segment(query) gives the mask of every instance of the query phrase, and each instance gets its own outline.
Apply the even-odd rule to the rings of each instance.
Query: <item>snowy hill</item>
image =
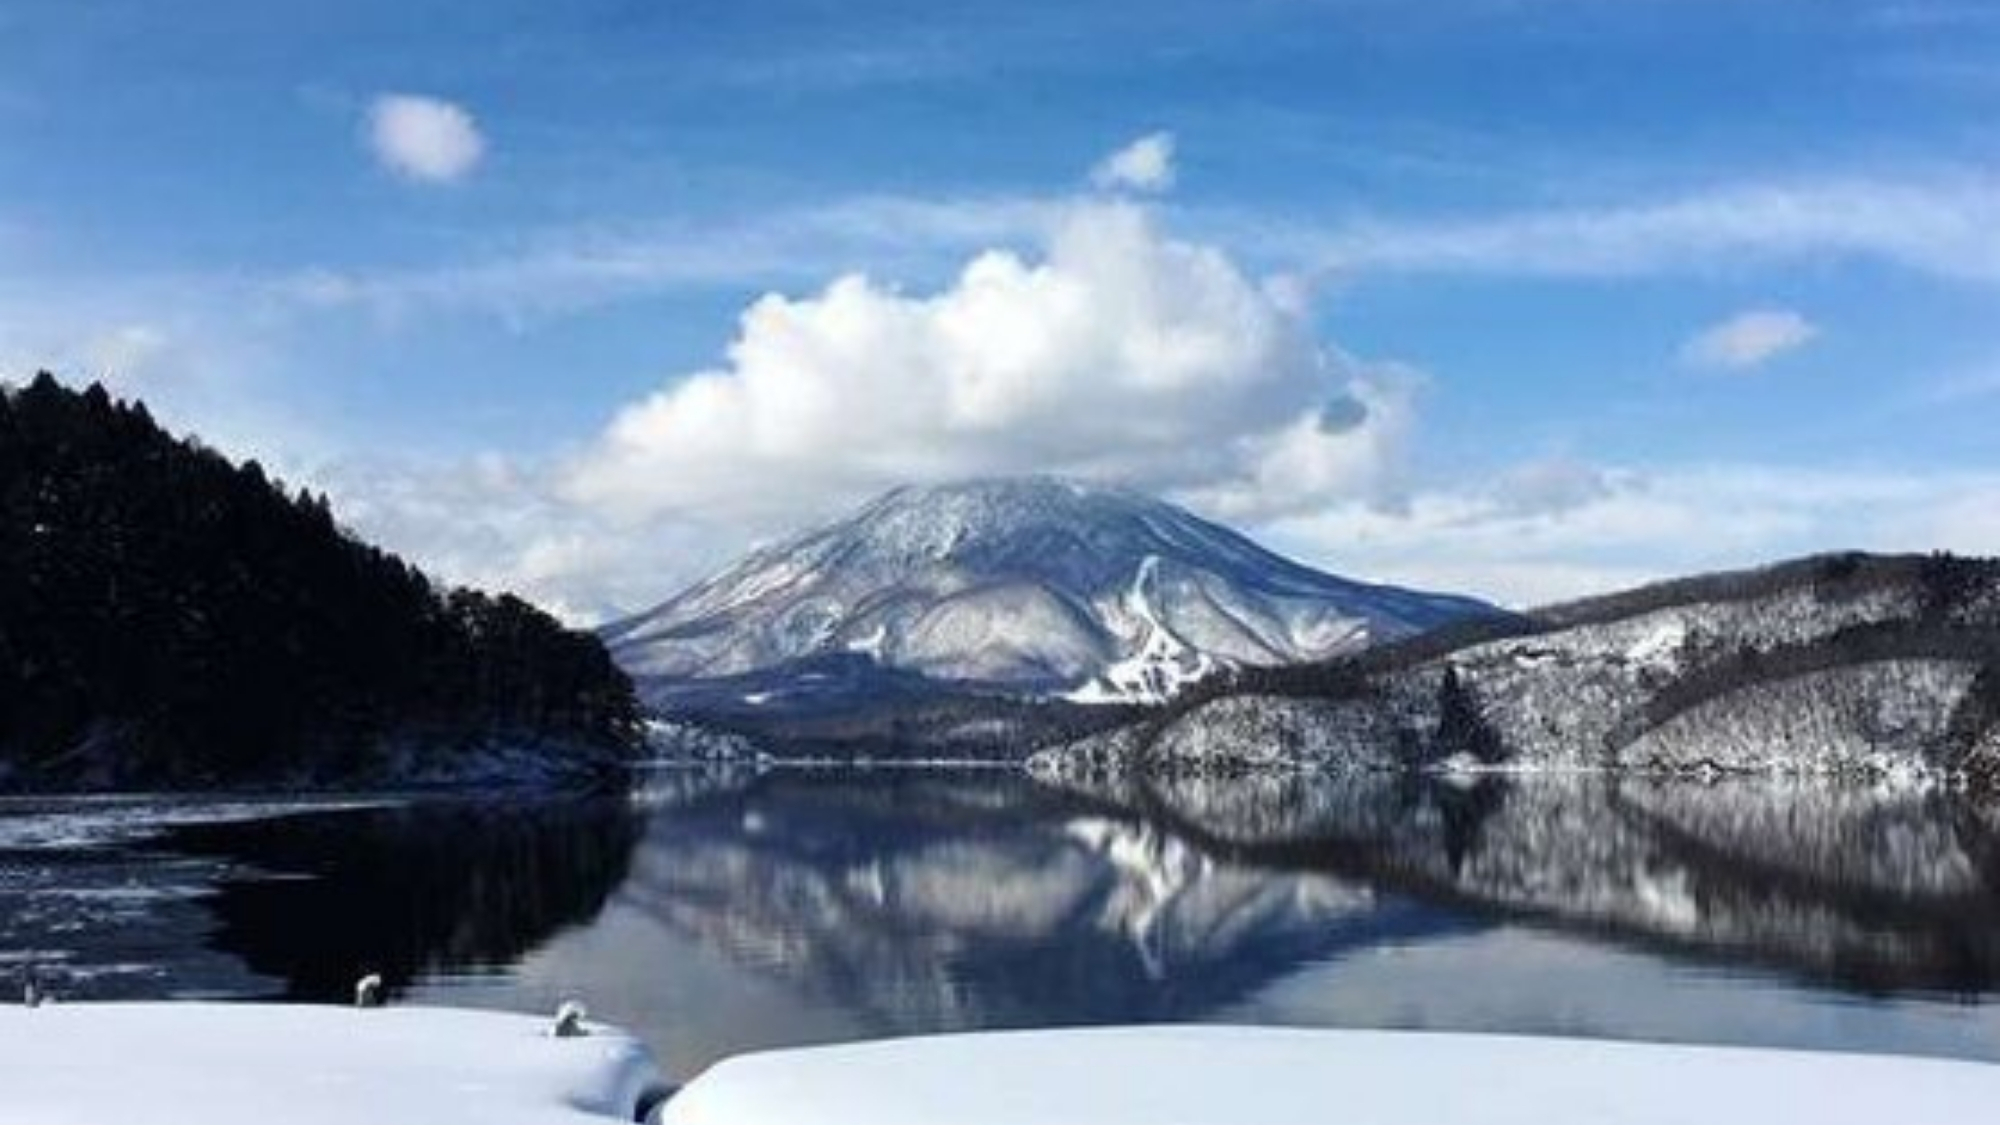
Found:
[[[1260,762],[1305,761],[1364,769],[1526,766],[1708,773],[1767,772],[1924,776],[2000,784],[2000,562],[1935,556],[1833,555],[1747,572],[1704,576],[1428,636],[1322,665],[1252,673],[1137,724],[1043,756],[1040,766],[1058,773],[1103,767],[1238,768]]]
[[[733,699],[743,710],[801,705],[835,680],[847,691],[921,692],[927,684],[1088,703],[1161,701],[1223,667],[1271,666],[1327,658],[1495,610],[1475,600],[1352,582],[1304,567],[1172,505],[1136,493],[1031,477],[892,491],[846,519],[760,551],[655,608],[602,630],[616,658],[656,703],[700,699],[706,710]]]

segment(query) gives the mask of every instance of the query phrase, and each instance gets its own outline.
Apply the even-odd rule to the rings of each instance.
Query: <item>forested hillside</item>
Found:
[[[44,373],[23,389],[0,391],[0,789],[190,786],[282,781],[315,784],[580,778],[614,771],[637,739],[638,715],[629,683],[593,636],[571,630],[517,598],[440,588],[414,567],[341,529],[322,495],[290,494],[252,461],[239,466],[197,442],[163,432],[141,404],[115,401],[98,385],[75,393]]]
[[[1043,767],[1234,768],[1266,762],[1310,762],[1357,768],[1544,767],[1656,771],[1911,774],[2000,787],[2000,561],[1936,555],[1887,556],[1840,554],[1803,559],[1760,570],[1700,576],[1506,619],[1471,623],[1329,663],[1241,671],[1113,733],[1044,757]]]

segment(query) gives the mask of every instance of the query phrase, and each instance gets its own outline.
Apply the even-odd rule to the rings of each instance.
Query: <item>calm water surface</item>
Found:
[[[1009,772],[662,773],[637,799],[542,802],[16,802],[0,806],[0,967],[28,964],[69,997],[218,996],[343,1001],[361,972],[383,972],[399,1000],[551,1011],[567,996],[645,1036],[679,1076],[740,1049],[942,1030],[1142,1020],[1497,1030],[1903,1051],[2000,1059],[2000,809],[1931,794],[1759,781],[1702,785],[1579,777],[1451,782],[1285,777],[1054,790]]]

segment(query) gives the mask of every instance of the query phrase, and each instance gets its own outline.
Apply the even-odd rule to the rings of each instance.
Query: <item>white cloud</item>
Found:
[[[1315,342],[1301,311],[1277,301],[1217,249],[1163,237],[1144,210],[1124,203],[1075,206],[1057,226],[1039,260],[1001,249],[978,254],[943,290],[919,296],[851,274],[806,298],[765,295],[744,313],[724,366],[681,378],[626,408],[568,470],[565,493],[581,504],[637,518],[678,515],[782,524],[905,482],[1043,470],[1120,481],[1258,516],[1299,510],[1337,497],[1378,496],[1388,489],[1410,412],[1407,376],[1366,369]]]
[[[1377,365],[1354,377],[1345,394],[1271,432],[1240,438],[1241,466],[1211,482],[1183,483],[1173,490],[1173,496],[1212,517],[1234,522],[1257,523],[1309,511],[1331,500],[1359,497],[1368,507],[1388,509],[1401,505],[1405,451],[1416,423],[1415,397],[1423,378],[1393,365]]]
[[[2000,532],[1984,514],[2000,509],[2000,472],[1902,473],[1734,464],[1614,468],[1573,463],[1558,471],[1539,463],[1503,474],[1493,483],[1423,490],[1396,511],[1347,503],[1263,527],[1272,542],[1317,565],[1366,577],[1478,593],[1517,607],[1542,604],[1685,574],[1766,563],[1805,554],[1848,548],[1891,552],[1945,549],[1974,554],[2000,553]],[[1524,503],[1519,481],[1566,478],[1549,503]]]
[[[1040,236],[1067,210],[1067,203],[1044,199],[997,197],[944,200],[869,196],[764,214],[733,222],[677,222],[556,230],[500,247],[471,260],[409,269],[342,270],[310,269],[277,279],[265,289],[281,299],[313,309],[359,309],[390,322],[428,313],[480,312],[523,321],[674,289],[817,282],[860,260],[903,275],[930,271],[949,255],[1006,240]]]
[[[1424,379],[1391,366],[1360,364],[1311,334],[1308,287],[1295,276],[1254,277],[1213,245],[1163,235],[1152,212],[1133,203],[989,202],[965,206],[882,200],[792,217],[792,230],[816,232],[822,252],[901,246],[921,254],[973,240],[1041,239],[1040,251],[984,250],[935,288],[910,290],[851,274],[803,296],[766,295],[746,309],[722,362],[628,404],[596,438],[551,468],[452,492],[440,508],[421,496],[371,508],[362,523],[456,578],[520,590],[584,618],[653,601],[755,539],[833,515],[880,489],[909,482],[1038,470],[1115,480],[1166,494],[1330,569],[1388,581],[1470,590],[1520,605],[1576,596],[1670,575],[1841,547],[1979,550],[1980,522],[1948,496],[2000,500],[2000,480],[1735,466],[1605,467],[1561,456],[1508,467],[1475,484],[1414,488],[1405,463]],[[1812,331],[1769,311],[1718,353],[1741,361]],[[434,529],[470,525],[475,533],[439,538]],[[1625,264],[1648,265],[1649,246]]]
[[[706,527],[690,520],[625,522],[567,501],[554,491],[555,474],[545,465],[491,454],[444,462],[375,457],[335,459],[299,471],[289,464],[282,469],[328,494],[343,524],[415,561],[433,575],[453,583],[514,592],[575,623],[588,624],[654,603],[746,545],[740,528]]]
[[[144,399],[156,416],[175,426],[204,426],[208,440],[242,437],[246,429],[240,424],[253,412],[230,405],[232,359],[225,347],[195,339],[193,327],[175,318],[125,319],[110,307],[98,316],[50,301],[29,306],[30,316],[15,324],[0,320],[0,374],[20,381],[43,369],[76,386],[98,381],[115,395]]]
[[[815,220],[818,230],[910,228],[910,218],[959,238],[1026,229],[1041,244],[1035,255],[997,248],[975,254],[935,291],[915,292],[848,274],[801,298],[770,294],[749,305],[719,367],[678,378],[621,410],[598,438],[552,465],[488,458],[437,466],[336,463],[312,475],[354,526],[455,581],[515,590],[579,621],[649,605],[762,536],[786,533],[900,483],[1048,471],[1127,483],[1177,496],[1230,518],[1267,519],[1350,498],[1365,503],[1394,493],[1419,381],[1414,373],[1359,364],[1313,338],[1304,290],[1251,277],[1215,248],[1166,237],[1144,207],[1100,201],[1049,208],[958,211],[884,207]]]
[[[1521,518],[1556,515],[1582,508],[1605,499],[1614,493],[1614,484],[1609,474],[1600,467],[1569,457],[1551,457],[1528,462],[1511,467],[1499,475],[1490,495],[1493,511]]]
[[[1597,277],[1862,258],[1983,285],[2000,280],[2000,196],[1985,179],[1949,178],[1724,186],[1667,200],[1456,219],[1266,227],[1216,212],[1174,208],[1175,240],[1136,204],[1015,197],[852,199],[718,225],[563,231],[433,269],[305,275],[291,295],[321,305],[400,313],[471,309],[527,316],[686,285],[782,285],[794,292],[752,304],[722,362],[627,405],[601,435],[554,464],[487,463],[340,479],[330,489],[358,527],[454,579],[519,590],[583,619],[653,601],[757,537],[830,515],[877,489],[906,481],[1040,469],[1122,481],[1168,494],[1330,569],[1535,603],[1677,573],[1842,546],[2000,551],[1982,514],[2000,505],[2000,481],[1973,476],[1851,474],[1766,467],[1603,467],[1557,458],[1493,473],[1484,483],[1415,489],[1403,464],[1424,386],[1414,374],[1352,361],[1308,330],[1314,267]],[[72,336],[79,364],[134,357],[136,371],[162,372],[186,340],[216,347],[204,332],[122,311]],[[949,279],[910,290],[855,274],[796,295],[856,260],[889,276]],[[1221,241],[1283,271],[1260,279],[1212,244]],[[1037,253],[978,248],[1029,244]]]
[[[2000,183],[1990,178],[1938,176],[1890,181],[1834,179],[1783,184],[1724,184],[1673,198],[1454,218],[1349,218],[1288,221],[1213,209],[1175,208],[1178,229],[1274,266],[1273,296],[1304,292],[1334,276],[1407,273],[1586,278],[1689,274],[1838,259],[1876,260],[1939,277],[1982,284],[2000,283]],[[1042,236],[1076,201],[1044,195],[992,195],[937,198],[877,195],[841,199],[717,222],[679,219],[555,229],[479,245],[462,259],[415,267],[306,268],[266,283],[265,292],[312,309],[358,309],[391,321],[438,312],[490,314],[517,322],[679,289],[807,284],[863,262],[887,276],[931,276],[978,248]]]
[[[389,170],[408,179],[434,183],[456,182],[470,173],[482,159],[487,144],[471,114],[460,105],[430,97],[407,94],[386,94],[375,98],[369,110],[367,139],[378,160]]]
[[[100,381],[119,394],[144,395],[173,382],[183,368],[177,348],[166,329],[155,323],[132,321],[106,323],[52,323],[53,317],[33,324],[0,321],[0,373],[20,380],[45,369],[72,381]],[[36,309],[47,316],[49,309]]]
[[[2000,556],[2000,528],[1987,515],[2000,508],[2000,472],[1882,472],[1740,464],[1615,467],[1560,457],[1527,462],[1494,474],[1490,481],[1412,490],[1393,506],[1352,497],[1242,521],[1243,530],[1311,565],[1366,579],[1478,594],[1515,607],[1539,605],[1702,571],[1758,565],[1810,553],[1849,548],[1890,552],[1944,550]],[[723,564],[759,537],[739,519],[636,518],[574,502],[550,467],[489,456],[444,465],[346,460],[303,474],[281,465],[287,474],[329,491],[344,521],[451,581],[518,592],[580,624],[649,606]],[[1201,497],[1183,496],[1205,515],[1225,515]],[[795,530],[788,521],[763,529],[772,534]]]
[[[1172,187],[1175,179],[1175,139],[1171,133],[1162,131],[1145,135],[1103,158],[1091,171],[1091,181],[1097,187],[1108,190],[1122,189],[1149,193],[1166,191]]]
[[[1799,313],[1783,309],[1755,309],[1740,313],[1701,331],[1686,341],[1681,349],[1682,360],[1694,366],[1739,371],[1756,368],[1783,354],[1793,351],[1811,342],[1819,333],[1818,327]]]
[[[1789,182],[1723,184],[1672,198],[1498,213],[1462,219],[1400,221],[1365,218],[1333,225],[1246,223],[1244,234],[1278,254],[1306,254],[1329,270],[1459,273],[1513,276],[1605,277],[1708,272],[1721,268],[1812,259],[1867,258],[1938,276],[1982,283],[2000,282],[2000,180],[1989,174],[1942,174],[1893,180],[1830,178]]]
[[[93,377],[99,377],[134,386],[133,393],[141,393],[139,388],[150,373],[172,360],[173,345],[166,332],[155,324],[127,323],[104,329],[82,342],[80,353],[85,370]]]

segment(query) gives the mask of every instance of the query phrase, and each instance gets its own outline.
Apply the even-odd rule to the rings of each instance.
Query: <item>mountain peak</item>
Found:
[[[841,655],[861,656],[886,669],[964,684],[1093,700],[1158,699],[1220,667],[1320,659],[1490,609],[1479,602],[1352,582],[1286,560],[1236,533],[1143,493],[1046,475],[896,488],[849,517],[756,552],[721,574],[604,632],[622,662],[642,683],[744,676]]]
[[[864,549],[884,560],[913,559],[951,560],[981,570],[1045,566],[1052,560],[1039,551],[1078,556],[1070,564],[1087,563],[1089,554],[1126,554],[1152,546],[1148,538],[1160,527],[1191,518],[1175,507],[1134,490],[1039,475],[1008,478],[979,478],[944,484],[901,486],[865,505],[852,517],[795,540],[794,545],[819,542]]]

